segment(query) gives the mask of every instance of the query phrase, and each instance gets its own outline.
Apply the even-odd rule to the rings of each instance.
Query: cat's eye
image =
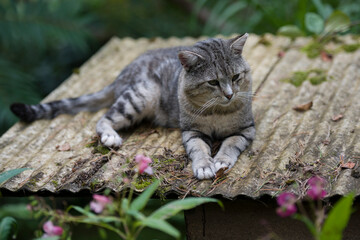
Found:
[[[239,78],[240,74],[236,74],[232,77],[232,81],[235,81]]]
[[[208,81],[208,85],[209,84],[213,86],[215,86],[219,85],[219,81],[217,80],[210,80],[212,81]]]

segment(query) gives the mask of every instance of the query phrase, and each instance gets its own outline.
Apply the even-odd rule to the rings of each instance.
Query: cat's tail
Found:
[[[13,103],[10,107],[11,111],[23,121],[27,122],[31,122],[40,119],[51,119],[57,116],[57,115],[65,113],[70,114],[75,114],[81,111],[91,111],[91,112],[99,110],[99,109],[111,106],[114,102],[114,88],[113,83],[98,92],[81,96],[77,98],[62,99],[61,100],[33,105],[29,105],[21,103]]]

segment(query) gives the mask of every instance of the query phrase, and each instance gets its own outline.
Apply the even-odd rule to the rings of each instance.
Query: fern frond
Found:
[[[59,45],[70,45],[80,51],[86,52],[88,49],[88,39],[89,33],[86,27],[91,21],[91,17],[82,17],[80,13],[81,10],[79,1],[65,0],[55,0],[51,1],[41,0],[36,1],[21,1],[17,2],[11,1],[0,2],[0,43],[3,49],[15,49],[22,51],[31,48],[43,50],[49,47],[55,47]]]
[[[0,56],[0,134],[15,122],[18,120],[12,113],[9,108],[10,104],[14,102],[36,103],[40,101],[40,97],[34,85],[35,79],[31,76],[22,72],[15,64],[8,61]]]

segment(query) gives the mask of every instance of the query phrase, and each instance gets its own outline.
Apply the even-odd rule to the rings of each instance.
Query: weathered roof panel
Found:
[[[98,144],[94,126],[105,110],[94,113],[80,113],[74,116],[62,115],[52,120],[41,120],[31,124],[17,123],[0,138],[0,172],[21,167],[31,168],[3,184],[0,188],[12,191],[26,190],[32,192],[44,191],[54,193],[64,190],[75,192],[85,189],[93,191],[109,188],[116,192],[123,190],[123,177],[132,177],[133,158],[136,154],[143,153],[154,158],[155,177],[162,177],[163,194],[174,192],[182,196],[192,195],[205,196],[221,195],[227,198],[232,198],[241,195],[257,198],[264,194],[273,195],[285,188],[303,194],[306,181],[313,173],[327,178],[329,195],[342,194],[353,191],[360,195],[359,165],[360,157],[360,50],[350,53],[340,51],[341,44],[359,42],[359,38],[348,36],[342,37],[340,43],[331,43],[327,47],[334,50],[333,60],[328,57],[310,59],[300,49],[312,39],[300,38],[293,41],[287,38],[270,35],[261,36],[251,35],[243,52],[252,68],[254,97],[253,106],[257,132],[256,139],[253,143],[240,157],[237,163],[229,173],[214,180],[198,181],[192,176],[191,163],[187,158],[181,143],[181,135],[179,129],[166,129],[144,124],[126,132],[121,132],[125,139],[124,144],[119,150],[108,152]],[[65,82],[48,96],[44,101],[77,96],[99,90],[113,81],[121,70],[136,57],[147,50],[162,47],[192,44],[198,40],[193,38],[147,39],[114,38],[96,54]],[[315,86],[307,80],[297,87],[285,81],[297,71],[307,73],[312,70],[308,78],[327,75],[327,80]],[[140,177],[135,185],[140,192],[151,181],[151,177]],[[313,106],[310,110],[301,112],[293,110],[294,106],[312,101]],[[342,168],[346,162],[357,163],[353,169]],[[341,114],[342,118],[336,121],[331,119]]]

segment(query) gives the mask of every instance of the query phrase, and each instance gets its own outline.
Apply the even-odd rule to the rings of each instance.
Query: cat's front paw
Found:
[[[202,159],[197,161],[193,161],[192,165],[193,173],[194,171],[194,176],[200,180],[205,179],[209,179],[214,177],[215,175],[215,169],[214,164],[212,158],[207,158],[209,159]]]
[[[216,172],[223,168],[227,168],[230,169],[235,163],[237,161],[225,155],[223,156],[217,156],[214,158],[215,168],[215,172]]]
[[[108,131],[101,134],[101,143],[106,146],[109,147],[119,147],[122,143],[122,139],[115,131],[113,132]]]

